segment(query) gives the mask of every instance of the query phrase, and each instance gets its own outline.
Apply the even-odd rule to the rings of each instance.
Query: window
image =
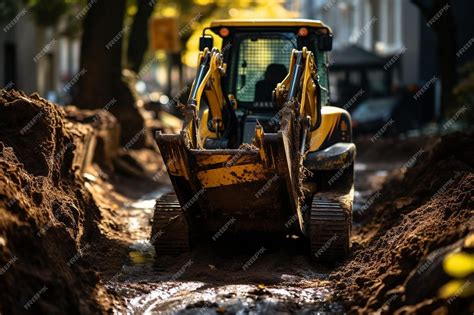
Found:
[[[271,107],[271,92],[275,88],[277,83],[281,82],[288,72],[289,62],[292,50],[297,47],[295,34],[289,33],[286,35],[267,35],[259,37],[247,34],[241,37],[237,56],[234,60],[234,65],[231,69],[236,69],[237,73],[232,73],[230,80],[232,80],[231,86],[235,92],[236,98],[239,103],[252,103],[251,106],[264,107]]]
[[[323,52],[318,51],[316,57],[319,85],[321,86],[321,105],[323,106],[328,105],[329,101],[329,81],[328,76],[327,59],[326,61],[327,54]]]

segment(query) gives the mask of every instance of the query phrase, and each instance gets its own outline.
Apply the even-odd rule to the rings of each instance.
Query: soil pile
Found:
[[[93,155],[89,152],[93,138],[92,127],[67,120],[64,110],[34,94],[27,96],[20,92],[2,91],[0,95],[0,197],[0,296],[0,313],[10,314],[23,313],[27,310],[36,313],[99,313],[111,306],[113,302],[99,284],[98,276],[82,258],[101,237],[96,223],[100,220],[100,212],[90,194],[86,191],[80,174]]]
[[[474,135],[455,134],[444,137],[431,149],[418,154],[413,163],[405,164],[408,168],[404,176],[391,178],[376,196],[373,205],[365,212],[365,221],[361,228],[355,230],[356,240],[354,246],[353,256],[330,276],[351,312],[367,313],[376,311],[392,313],[401,312],[431,312],[436,311],[457,313],[468,312],[468,301],[460,297],[448,302],[437,297],[439,287],[449,280],[442,267],[442,261],[446,254],[462,247],[464,238],[474,231],[473,216],[474,210]]]
[[[97,110],[91,110],[79,109],[73,105],[65,107],[66,118],[70,121],[91,126],[94,130],[96,140],[95,143],[95,149],[93,157],[93,161],[99,165],[105,170],[111,171],[114,169],[113,164],[118,155],[120,148],[120,126],[116,118],[105,109]]]

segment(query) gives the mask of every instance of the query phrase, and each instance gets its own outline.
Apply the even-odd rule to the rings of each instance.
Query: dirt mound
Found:
[[[104,311],[100,305],[110,306],[112,302],[107,294],[98,283],[98,277],[82,259],[100,238],[97,223],[100,219],[100,212],[90,194],[85,190],[83,181],[79,175],[88,158],[86,149],[92,140],[90,127],[69,121],[65,117],[65,112],[57,106],[42,99],[36,94],[27,96],[22,93],[2,91],[0,95],[0,159],[0,265],[1,269],[0,286],[0,313],[10,314],[23,313],[27,310],[36,313],[96,313]]]
[[[467,312],[467,301],[462,298],[455,299],[453,303],[447,303],[437,297],[438,288],[448,279],[439,266],[445,253],[463,247],[462,239],[474,230],[473,218],[474,210],[474,135],[453,134],[442,138],[432,149],[419,156],[401,178],[395,177],[386,183],[375,201],[365,214],[365,224],[355,231],[356,239],[353,256],[331,276],[351,312],[367,313],[377,311],[392,313],[398,310],[406,312],[449,311],[455,313]],[[438,259],[427,259],[428,255],[436,250],[443,251],[444,255],[437,255]],[[428,263],[432,268],[427,272],[421,266]]]
[[[120,126],[116,118],[105,109],[97,110],[91,110],[79,109],[73,105],[65,107],[66,118],[70,121],[91,126],[94,130],[96,140],[93,161],[106,170],[113,170],[113,164],[119,152],[120,146]]]

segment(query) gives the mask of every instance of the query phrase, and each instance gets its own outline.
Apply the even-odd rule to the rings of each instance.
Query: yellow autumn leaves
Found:
[[[474,285],[473,281],[474,269],[474,254],[462,251],[452,253],[445,257],[443,264],[443,268],[448,275],[454,278],[444,285],[439,290],[439,296],[448,300],[448,302],[457,297],[466,297],[474,295]],[[474,248],[474,233],[471,233],[466,239],[464,243],[464,248]]]

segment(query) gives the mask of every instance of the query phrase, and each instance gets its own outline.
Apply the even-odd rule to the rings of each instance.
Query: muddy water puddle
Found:
[[[134,314],[341,314],[345,312],[342,306],[330,302],[333,294],[330,288],[324,284],[316,287],[301,287],[305,280],[298,276],[292,275],[281,275],[281,283],[267,286],[263,284],[219,284],[202,281],[179,280],[179,273],[162,272],[159,268],[148,262],[124,266],[120,279],[110,284],[116,292],[124,296],[127,302],[127,314]]]
[[[128,227],[134,241],[129,248],[129,260],[123,266],[121,271],[107,285],[126,300],[128,314],[341,314],[345,312],[341,305],[333,302],[334,294],[330,282],[326,280],[331,268],[314,266],[303,253],[296,253],[291,251],[272,253],[262,256],[260,266],[247,273],[241,270],[236,262],[240,257],[231,256],[216,258],[212,251],[204,253],[198,251],[185,257],[156,259],[153,246],[149,243],[150,223],[156,198],[170,191],[170,186],[127,205],[130,216]],[[390,172],[398,166],[394,165],[380,165],[357,163],[355,169],[357,178],[354,211],[363,211]]]
[[[279,313],[284,314],[316,312],[344,312],[339,306],[324,305],[327,297],[331,295],[326,289],[310,288],[303,289],[289,286],[267,287],[251,285],[236,285],[210,286],[203,282],[187,282],[175,283],[165,282],[150,293],[130,300],[129,311],[133,313],[142,314],[156,313],[183,314],[271,314]]]
[[[341,305],[330,302],[333,297],[333,293],[326,278],[327,272],[316,273],[303,254],[295,260],[298,264],[294,265],[289,261],[294,257],[287,253],[280,257],[278,253],[272,253],[260,259],[267,259],[277,263],[282,268],[268,268],[255,266],[255,270],[243,271],[233,257],[225,257],[215,258],[211,252],[192,254],[184,257],[156,259],[154,249],[147,239],[150,232],[149,226],[155,199],[170,189],[158,191],[126,206],[130,216],[128,227],[133,236],[134,241],[129,247],[129,258],[120,271],[108,282],[107,286],[125,299],[128,314],[343,314],[344,310]],[[247,254],[240,253],[240,259],[247,259]],[[266,262],[262,260],[259,264],[265,266]]]
[[[199,272],[188,276],[187,272],[193,273],[194,260],[188,257],[177,259],[175,266],[170,266],[168,261],[165,267],[155,261],[153,246],[143,240],[134,243],[130,248],[130,261],[122,267],[121,274],[108,285],[127,300],[127,314],[343,314],[344,310],[341,305],[329,302],[334,297],[328,281],[322,280],[315,286],[313,282],[309,288],[309,281],[314,281],[315,277],[326,279],[327,274],[317,274],[308,269],[296,270],[291,274],[279,274],[279,281],[272,280],[273,284],[242,283],[246,279],[238,279],[239,271],[229,271],[229,281],[226,281],[225,271],[219,271],[224,276],[208,278],[208,272]],[[203,269],[203,264],[196,263],[196,269]],[[208,265],[209,270],[215,269],[213,265]],[[275,272],[272,279],[277,276]]]

